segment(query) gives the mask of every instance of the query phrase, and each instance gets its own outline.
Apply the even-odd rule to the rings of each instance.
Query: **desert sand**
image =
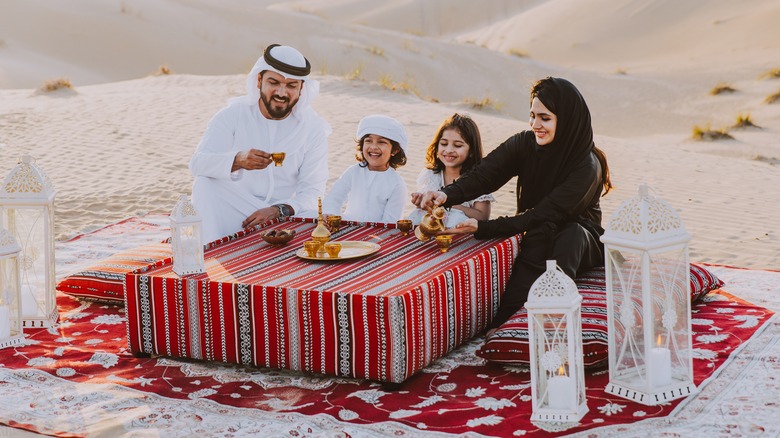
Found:
[[[766,74],[780,67],[780,6],[776,1],[572,0],[493,0],[481,3],[464,0],[320,0],[294,1],[204,0],[72,1],[33,0],[0,3],[0,175],[6,174],[23,154],[31,154],[56,185],[56,236],[62,240],[130,216],[169,211],[180,194],[189,194],[192,178],[186,166],[211,116],[232,97],[243,94],[244,77],[266,45],[277,42],[298,48],[313,62],[313,77],[321,82],[321,94],[313,106],[333,127],[330,143],[330,185],[352,162],[356,123],[366,114],[383,113],[401,120],[410,134],[411,158],[400,171],[411,191],[424,161],[424,150],[442,120],[454,112],[469,113],[479,124],[487,152],[528,125],[528,90],[533,80],[547,76],[565,77],[577,85],[590,106],[597,144],[608,154],[615,190],[603,198],[604,225],[620,203],[636,195],[638,184],[647,182],[657,195],[677,209],[693,238],[689,248],[691,261],[761,269],[780,269],[780,103],[767,103],[769,96],[780,92],[780,78]],[[514,214],[514,180],[500,190],[491,216]],[[694,126],[726,130],[733,138],[699,142],[691,137]],[[64,77],[72,86],[53,91],[42,91],[45,82]],[[738,116],[747,116],[758,127],[734,128]],[[734,90],[715,95],[710,92],[721,84]]]
[[[243,77],[267,44],[278,42],[297,47],[310,58],[323,92],[314,107],[331,123],[330,152],[331,183],[350,163],[355,126],[362,116],[381,111],[405,123],[412,143],[411,160],[400,170],[412,190],[428,143],[442,119],[456,111],[470,113],[480,125],[487,151],[527,125],[528,88],[533,80],[550,75],[568,78],[580,88],[592,111],[597,144],[608,153],[616,189],[603,199],[605,219],[644,182],[680,212],[692,238],[691,260],[756,268],[780,268],[778,213],[780,105],[763,102],[780,88],[780,79],[761,76],[780,67],[780,7],[772,1],[754,1],[749,8],[724,0],[681,5],[673,1],[492,1],[478,7],[467,1],[372,1],[226,2],[101,2],[81,0],[69,2],[39,1],[2,3],[0,28],[0,172],[7,173],[23,153],[32,154],[56,186],[56,235],[60,240],[131,215],[169,211],[180,193],[189,193],[192,178],[186,165],[210,117],[232,97],[243,93]],[[693,141],[693,126],[728,129],[741,114],[761,128],[729,129],[733,140]],[[499,192],[492,216],[514,213],[512,181]],[[64,77],[73,87],[50,92],[41,91],[44,82]],[[736,91],[711,96],[711,89],[726,84]],[[164,65],[171,74],[158,74]]]

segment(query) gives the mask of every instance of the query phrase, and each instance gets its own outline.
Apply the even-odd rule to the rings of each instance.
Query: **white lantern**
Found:
[[[0,226],[0,349],[19,344],[24,338],[22,324],[22,312],[20,298],[19,253],[21,249],[11,233]]]
[[[575,426],[588,410],[585,392],[582,342],[581,303],[582,299],[573,280],[560,270],[554,260],[547,260],[547,269],[532,285],[526,307],[528,314],[529,344],[531,372],[532,404],[531,422],[548,431],[559,431]]]
[[[6,177],[0,191],[0,208],[2,212],[2,224],[15,238],[21,248],[19,260],[21,289],[22,327],[52,327],[59,317],[56,305],[53,217],[54,188],[49,178],[34,162],[30,156],[23,156],[21,160]]]
[[[179,276],[201,273],[205,271],[203,246],[201,242],[202,226],[202,221],[187,195],[182,195],[172,210],[170,217],[172,239],[171,239],[173,259],[173,265],[172,270]]]
[[[602,238],[605,245],[608,327],[609,369],[610,380],[605,391],[647,405],[656,405],[696,393],[697,389],[693,381],[689,264],[688,243],[691,237],[686,231],[679,215],[667,202],[650,195],[647,185],[640,185],[638,197],[626,201],[615,211]]]

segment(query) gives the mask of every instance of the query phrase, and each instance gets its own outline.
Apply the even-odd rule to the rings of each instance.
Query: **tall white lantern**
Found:
[[[15,238],[21,248],[20,258],[21,303],[23,318],[22,323],[23,327],[52,327],[59,317],[56,305],[54,243],[53,220],[53,204],[55,196],[55,190],[49,178],[34,162],[30,156],[25,155],[6,177],[0,191],[0,210],[2,210],[2,224]]]
[[[622,203],[613,215],[604,234],[607,296],[609,365],[610,380],[605,391],[647,405],[656,405],[696,393],[697,389],[693,381],[689,264],[688,243],[692,237],[686,231],[679,215],[668,203],[649,194],[648,186],[640,185],[638,196]]]
[[[182,195],[172,210],[170,217],[172,239],[171,239],[173,258],[173,271],[180,276],[205,272],[204,255],[204,248],[201,242],[202,226],[202,220],[187,195]]]
[[[24,338],[22,324],[22,314],[20,298],[19,254],[21,249],[11,233],[4,228],[0,226],[0,349],[19,344]]]
[[[560,270],[554,260],[547,260],[547,270],[533,283],[525,306],[528,314],[532,399],[532,422],[547,431],[559,431],[575,426],[588,411],[585,389],[582,338],[581,305],[582,298],[573,280]]]

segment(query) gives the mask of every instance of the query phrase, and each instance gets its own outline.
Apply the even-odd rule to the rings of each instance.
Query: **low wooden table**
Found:
[[[496,310],[519,248],[519,237],[479,241],[470,236],[455,236],[448,252],[442,254],[434,241],[420,243],[412,233],[404,237],[394,224],[369,224],[345,223],[330,241],[366,241],[380,244],[380,251],[363,257],[336,261],[312,261],[295,256],[315,226],[311,220],[287,219],[206,249],[206,272],[181,278],[173,272],[170,259],[127,275],[125,292],[129,347],[132,352],[226,362],[399,383],[486,328]],[[271,229],[295,229],[296,237],[285,246],[272,246],[262,240],[259,232]]]

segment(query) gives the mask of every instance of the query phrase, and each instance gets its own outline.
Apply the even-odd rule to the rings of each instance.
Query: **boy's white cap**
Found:
[[[378,135],[389,139],[398,142],[405,155],[408,141],[406,132],[402,124],[395,119],[384,115],[370,115],[363,118],[359,123],[357,130],[357,138],[360,139],[369,134]]]

